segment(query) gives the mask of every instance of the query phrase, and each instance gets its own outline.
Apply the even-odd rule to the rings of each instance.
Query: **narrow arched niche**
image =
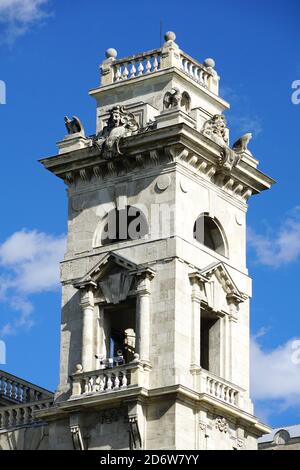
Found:
[[[208,214],[204,213],[199,216],[195,222],[193,230],[193,236],[197,241],[205,246],[210,249],[221,255],[226,256],[226,247],[224,237],[220,225],[216,219],[209,216]]]

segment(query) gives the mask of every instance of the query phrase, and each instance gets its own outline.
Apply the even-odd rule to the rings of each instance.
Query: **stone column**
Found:
[[[200,344],[201,312],[201,291],[199,283],[199,277],[198,273],[193,273],[189,276],[192,287],[191,300],[192,307],[191,310],[191,368],[200,367]]]
[[[93,369],[94,363],[94,295],[91,286],[86,286],[81,293],[81,305],[83,313],[82,332],[82,363],[83,371],[89,371]]]
[[[195,370],[200,369],[201,341],[201,286],[205,286],[203,284],[209,280],[198,272],[189,273],[189,277],[192,288],[191,297],[192,308],[191,311],[191,367]]]
[[[230,381],[234,380],[233,374],[234,366],[235,343],[236,339],[236,324],[238,320],[237,316],[238,310],[238,305],[241,300],[233,295],[228,295],[227,299],[229,307],[229,314],[227,322],[228,326],[226,333],[227,333],[227,355],[226,374],[225,378]]]
[[[136,351],[139,355],[141,361],[146,363],[150,363],[150,284],[151,280],[154,276],[154,272],[149,269],[145,270],[137,273],[137,297],[136,320]]]

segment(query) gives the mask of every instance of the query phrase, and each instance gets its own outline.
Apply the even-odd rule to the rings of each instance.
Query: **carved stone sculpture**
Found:
[[[223,417],[220,416],[216,418],[215,423],[215,427],[221,432],[227,433],[229,428],[229,426],[227,420]]]
[[[206,121],[204,125],[202,130],[202,134],[209,138],[222,147],[219,158],[218,163],[221,168],[226,172],[231,171],[234,166],[239,162],[240,158],[234,148],[232,150],[229,146],[229,138],[227,124],[225,116],[217,114],[210,119]]]
[[[110,116],[101,134],[98,135],[96,139],[96,144],[105,159],[109,159],[122,154],[119,147],[120,140],[137,132],[139,128],[139,126],[133,114],[127,111],[124,106],[116,106],[110,110]]]
[[[232,148],[235,152],[240,153],[247,151],[248,149],[247,147],[252,137],[252,134],[250,133],[246,133],[241,137],[233,144]]]
[[[84,135],[84,129],[82,124],[79,118],[75,116],[74,115],[70,120],[68,116],[65,116],[64,119],[67,130],[69,135],[77,133],[80,133]]]
[[[169,91],[165,93],[163,101],[164,109],[175,108],[182,108],[187,112],[191,111],[190,110],[191,104],[191,100],[189,94],[186,92],[181,93],[179,89],[175,86],[170,93]]]
[[[216,114],[210,119],[206,121],[204,125],[202,130],[202,134],[209,138],[218,144],[222,146],[225,144],[228,145],[228,131],[226,119],[223,115]]]
[[[234,166],[236,166],[240,159],[240,157],[236,154],[234,150],[230,149],[228,146],[224,145],[222,151],[221,151],[218,163],[220,167],[221,167],[226,171],[231,171]]]

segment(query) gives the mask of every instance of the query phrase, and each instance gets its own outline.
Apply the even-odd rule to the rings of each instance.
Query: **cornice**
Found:
[[[158,165],[168,165],[168,163],[175,162],[187,168],[218,187],[238,200],[246,202],[249,197],[271,187],[275,181],[242,159],[229,171],[220,166],[220,146],[196,130],[182,123],[171,126],[139,133],[123,139],[120,145],[123,154],[106,160],[96,146],[90,146],[59,155],[41,159],[40,162],[50,171],[63,180],[70,186],[78,179],[88,185],[92,180],[107,181],[111,178],[127,175],[137,171],[149,169]]]

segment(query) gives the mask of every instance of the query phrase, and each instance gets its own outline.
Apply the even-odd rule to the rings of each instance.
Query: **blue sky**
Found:
[[[292,82],[300,79],[299,34],[300,3],[296,0],[217,0],[213,3],[198,1],[114,1],[109,8],[97,0],[26,0],[0,0],[0,79],[7,84],[6,105],[0,105],[1,138],[0,142],[2,219],[0,234],[0,332],[7,345],[7,364],[2,368],[53,390],[58,382],[60,301],[60,292],[58,284],[58,260],[62,258],[67,216],[66,195],[63,183],[44,170],[37,159],[56,153],[56,142],[65,135],[63,115],[80,115],[89,134],[95,132],[95,104],[86,92],[99,83],[98,68],[108,47],[116,47],[119,57],[160,46],[160,19],[164,30],[176,31],[178,45],[190,55],[202,61],[207,57],[214,57],[221,80],[221,93],[233,106],[227,114],[232,140],[247,131],[254,131],[250,149],[260,162],[260,169],[277,180],[277,184],[270,190],[249,200],[248,222],[250,229],[248,266],[253,280],[253,298],[251,306],[252,355],[253,359],[252,385],[257,414],[274,426],[293,424],[300,421],[300,366],[293,361],[293,340],[300,338],[299,303],[300,246],[299,147],[300,105],[291,104]]]

